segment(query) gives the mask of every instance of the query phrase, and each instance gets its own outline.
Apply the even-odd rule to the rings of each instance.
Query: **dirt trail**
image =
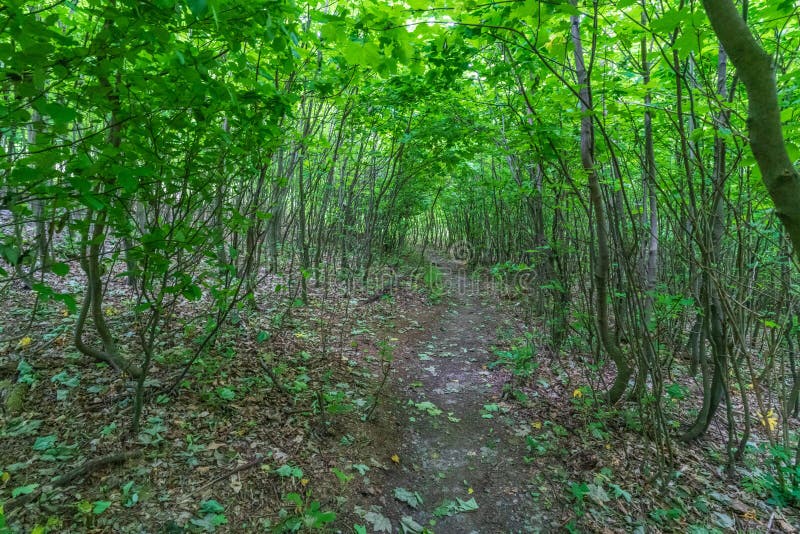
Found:
[[[526,450],[524,437],[513,429],[521,425],[504,412],[512,407],[500,401],[504,379],[501,372],[487,370],[486,366],[495,359],[491,350],[504,317],[496,297],[486,283],[471,279],[464,268],[455,262],[440,260],[447,308],[439,320],[430,325],[414,344],[407,346],[396,354],[394,404],[391,409],[399,425],[399,467],[391,472],[385,482],[382,501],[386,514],[396,526],[405,515],[426,527],[432,519],[437,522],[429,528],[437,533],[491,533],[552,531],[553,524],[540,507],[530,497],[533,468],[523,461]],[[478,510],[457,512],[450,516],[434,515],[435,510],[445,501],[458,502],[457,498],[469,504],[473,498]],[[394,498],[395,488],[403,488],[421,495],[422,503],[416,510]]]

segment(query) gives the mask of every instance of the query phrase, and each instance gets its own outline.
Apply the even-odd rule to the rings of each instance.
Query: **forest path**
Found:
[[[534,502],[530,495],[535,466],[526,464],[523,459],[527,452],[522,424],[511,417],[511,406],[501,402],[502,387],[509,374],[486,369],[497,357],[491,352],[499,330],[508,326],[492,283],[470,277],[464,266],[454,261],[437,258],[435,263],[441,271],[446,310],[410,343],[400,342],[394,365],[392,399],[384,408],[393,412],[399,435],[388,439],[398,442],[400,462],[386,476],[382,498],[384,512],[395,526],[410,518],[438,533],[491,533],[552,531],[554,524],[541,505]],[[415,509],[398,499],[396,487],[407,490],[413,503],[415,492],[422,500]],[[413,527],[405,530],[399,532],[420,532]]]

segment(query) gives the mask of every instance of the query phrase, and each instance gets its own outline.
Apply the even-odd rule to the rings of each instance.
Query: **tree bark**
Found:
[[[738,12],[732,0],[703,0],[703,4],[714,31],[728,55],[747,91],[749,104],[747,121],[751,148],[762,175],[762,179],[775,205],[776,213],[786,229],[794,248],[795,254],[800,258],[800,175],[792,164],[783,137],[774,66],[770,57],[755,39],[742,16]]]
[[[585,65],[582,44],[580,36],[580,17],[571,16],[571,37],[573,42],[575,64],[579,88],[580,108],[582,113],[581,126],[581,161],[588,178],[591,205],[594,212],[594,221],[597,243],[597,258],[594,276],[595,282],[597,323],[598,333],[603,347],[617,366],[616,375],[608,394],[610,402],[615,403],[621,399],[628,387],[628,381],[634,371],[611,333],[608,306],[608,279],[611,260],[605,208],[603,200],[601,187],[594,160],[595,141],[594,137],[592,101],[589,72]],[[573,6],[578,2],[573,0]]]

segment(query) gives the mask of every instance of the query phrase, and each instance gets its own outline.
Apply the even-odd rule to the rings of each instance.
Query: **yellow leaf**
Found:
[[[754,521],[758,518],[757,517],[755,510],[750,509],[752,510],[749,510],[743,514],[743,518],[747,520]]]
[[[116,311],[113,307],[109,306],[110,307],[106,307],[104,311],[106,316],[109,317],[115,316],[117,312]]]
[[[542,427],[542,422],[540,421],[536,421],[530,424],[535,429],[541,429]]]
[[[7,483],[10,480],[11,476],[9,472],[3,472],[1,476],[0,475],[0,480],[2,480],[3,484]]]
[[[392,462],[400,464],[400,459],[398,455],[396,454],[395,454],[391,456],[391,458]]]
[[[774,411],[771,409],[765,414],[760,414],[761,424],[767,428],[771,431],[775,430],[777,425],[778,419]]]
[[[573,398],[581,398],[583,395],[582,391],[579,389],[575,389],[573,392]]]
[[[474,489],[471,487],[469,487],[467,492],[469,493],[467,494],[471,494],[470,495],[474,493]]]
[[[305,487],[306,486],[308,485],[310,479],[304,478],[300,480],[301,485]]]
[[[18,343],[18,348],[24,348],[30,345],[33,341],[31,337],[29,336],[24,336]]]

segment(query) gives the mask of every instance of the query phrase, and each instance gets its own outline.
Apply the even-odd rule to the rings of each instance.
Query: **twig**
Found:
[[[264,361],[264,360],[259,357],[258,360],[262,368],[276,387],[286,396],[291,398],[293,396],[284,385],[278,380],[273,371]]]
[[[143,452],[140,450],[134,450],[118,453],[114,453],[91,460],[85,462],[79,466],[64,474],[54,479],[48,484],[28,494],[20,496],[5,504],[5,510],[8,515],[14,510],[27,503],[37,498],[43,493],[51,491],[56,488],[64,486],[97,470],[110,465],[121,464],[132,458],[140,456]]]
[[[395,290],[399,288],[400,282],[406,277],[398,277],[385,284],[381,290],[359,303],[360,307],[377,301],[384,296],[389,295]]]
[[[223,480],[233,475],[249,469],[262,464],[266,461],[266,457],[259,455],[257,455],[255,459],[240,465],[226,473],[215,478],[190,492],[189,495],[195,495],[218,482]]]

